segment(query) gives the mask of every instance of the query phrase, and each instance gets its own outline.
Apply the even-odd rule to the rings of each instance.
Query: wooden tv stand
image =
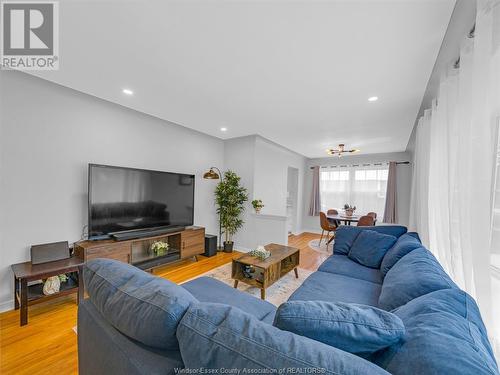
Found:
[[[75,243],[74,247],[75,255],[86,261],[97,258],[106,258],[113,259],[132,264],[143,269],[151,269],[158,266],[178,260],[194,257],[204,253],[204,248],[205,228],[201,227],[188,227],[185,229],[165,234],[122,241],[118,241],[110,239],[102,240],[88,240]],[[151,244],[156,241],[161,241],[169,243],[169,250],[164,256],[155,256],[149,251]]]

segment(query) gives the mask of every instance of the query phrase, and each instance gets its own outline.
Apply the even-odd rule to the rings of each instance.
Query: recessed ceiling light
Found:
[[[129,89],[125,88],[126,89],[122,89],[122,92],[127,95],[133,95],[133,91]]]
[[[378,100],[378,97],[376,96],[371,96],[373,97],[369,97],[368,100],[370,102],[374,102]]]
[[[227,131],[227,128],[226,127],[222,127],[221,126],[220,131],[225,132]]]

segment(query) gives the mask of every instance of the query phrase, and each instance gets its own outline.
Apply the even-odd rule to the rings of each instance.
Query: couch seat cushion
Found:
[[[380,233],[384,234],[391,235],[398,238],[402,235],[407,232],[407,228],[403,226],[395,225],[384,225],[365,227],[352,226],[348,226],[342,225],[336,230],[333,250],[334,254],[343,255],[347,255],[352,245],[360,232],[366,230],[371,230]]]
[[[464,292],[458,289],[444,289],[421,296],[392,311],[403,320],[407,332],[404,339],[398,344],[379,353],[371,359],[395,375],[418,374],[453,374],[459,375],[482,374],[498,374],[498,369],[474,300]]]
[[[351,259],[367,267],[379,269],[383,258],[387,251],[393,246],[397,239],[395,236],[385,234],[370,230],[364,230],[357,236],[350,249],[348,255]]]
[[[197,300],[185,289],[167,280],[149,274],[131,265],[119,261],[108,259],[95,259],[87,262],[84,268],[84,282],[91,301],[107,321],[118,330],[129,337],[147,345],[158,348],[175,350],[179,347],[175,335],[178,323],[190,305]]]
[[[275,369],[284,373],[309,374],[315,373],[363,375],[370,374],[381,374],[388,375],[386,371],[371,363],[354,355],[316,341],[282,330],[258,320],[253,316],[237,308],[227,305],[208,303],[199,303],[192,306],[187,312],[178,327],[177,335],[184,364],[187,369],[244,369],[249,374],[275,373],[268,370]]]
[[[317,301],[340,302],[365,304],[372,306],[377,306],[379,295],[380,295],[381,285],[379,284],[342,275],[318,271],[308,277],[300,287],[290,296],[289,301],[298,301],[296,300],[308,301],[319,300]]]
[[[372,268],[366,267],[350,259],[348,256],[335,254],[325,260],[317,270],[319,271],[343,275],[359,279],[381,284],[383,278],[380,270]]]
[[[272,324],[276,310],[274,305],[266,301],[256,298],[249,294],[239,291],[220,281],[210,277],[202,277],[189,281],[181,285],[201,302],[206,302],[221,303],[241,308],[258,319],[265,322]]]
[[[309,301],[291,301],[281,305],[276,314],[274,325],[279,328],[319,341],[351,353],[366,355],[397,343],[405,333],[405,328],[400,318],[392,313],[373,307],[365,305],[339,302]]]
[[[379,307],[385,310],[391,310],[405,304],[413,299],[437,290],[452,288],[458,288],[449,277],[432,254],[422,247],[412,251],[406,255],[393,266],[385,276],[379,300]]]
[[[388,250],[383,259],[381,265],[380,269],[384,277],[387,273],[400,259],[413,250],[422,246],[420,241],[411,234],[407,233],[398,238],[398,239],[392,248]]]

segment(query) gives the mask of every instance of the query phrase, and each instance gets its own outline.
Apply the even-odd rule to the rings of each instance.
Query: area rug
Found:
[[[316,240],[311,240],[308,244],[309,247],[314,250],[323,253],[333,254],[333,246],[334,240],[332,240],[327,246],[327,242],[324,238],[321,242],[321,246],[319,243],[320,239],[314,239]]]
[[[299,277],[297,279],[293,271],[287,274],[268,288],[266,290],[266,301],[278,306],[287,301],[291,295],[305,280],[305,279],[314,272],[305,269],[298,268]],[[223,282],[232,287],[234,286],[234,281],[231,277],[231,263],[228,263],[196,277],[204,276],[213,278]],[[240,281],[237,290],[246,292],[260,299],[260,289],[247,285]]]

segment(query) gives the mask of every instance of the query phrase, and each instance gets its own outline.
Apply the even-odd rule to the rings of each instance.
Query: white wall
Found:
[[[223,167],[224,159],[224,144],[221,140],[188,129],[19,72],[9,71],[0,71],[0,230],[0,310],[12,306],[12,276],[10,264],[29,260],[29,246],[33,244],[64,240],[72,242],[80,239],[82,228],[87,220],[87,163],[98,163],[195,174],[195,224],[205,226],[208,233],[216,234],[218,229],[213,196],[214,185],[211,181],[202,179],[202,174],[212,165]]]
[[[246,250],[250,250],[254,241],[255,235],[255,224],[252,215],[252,207],[250,203],[252,199],[253,192],[254,170],[254,155],[255,149],[254,144],[255,140],[255,136],[245,136],[247,137],[235,138],[225,141],[224,160],[224,166],[226,170],[231,170],[236,173],[241,177],[241,185],[247,188],[249,199],[245,206],[245,210],[243,216],[244,225],[234,237],[235,245],[237,249]]]
[[[298,190],[299,202],[302,197],[303,189],[303,180],[306,158],[259,136],[249,136],[225,140],[225,167],[234,171],[242,177],[242,183],[248,188],[249,198],[244,216],[245,225],[235,237],[235,246],[239,249],[247,250],[254,248],[258,245],[264,245],[270,242],[287,244],[286,211],[287,177],[288,167],[295,167],[299,172],[299,185]],[[255,214],[250,202],[254,199],[262,199],[264,206],[261,214]],[[301,226],[302,210],[297,211],[297,221]]]
[[[303,222],[303,231],[318,232],[322,231],[319,226],[319,217],[313,217],[308,215],[310,197],[312,185],[312,173],[311,166],[327,166],[351,164],[374,163],[392,161],[411,161],[411,155],[407,152],[400,152],[396,153],[387,153],[347,156],[341,158],[333,157],[310,159],[307,162],[304,185],[304,194],[303,207],[304,211]],[[401,164],[397,166],[397,209],[398,223],[407,226],[409,221],[412,169],[411,164]]]
[[[261,137],[257,136],[255,145],[254,195],[253,199],[262,199],[265,206],[262,210],[262,213],[271,215],[286,216],[286,198],[288,187],[288,167],[292,167],[298,169],[299,177],[298,195],[301,196],[303,188],[303,178],[306,165],[306,158]]]

